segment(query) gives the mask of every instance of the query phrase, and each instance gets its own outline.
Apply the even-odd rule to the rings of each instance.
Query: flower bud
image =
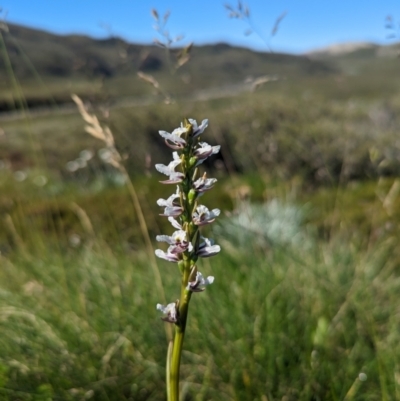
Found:
[[[196,165],[198,161],[197,157],[191,157],[189,160],[189,168],[193,168],[195,165],[196,167]]]
[[[188,193],[188,200],[190,205],[193,205],[197,197],[197,194],[195,190],[193,189],[191,189]]]

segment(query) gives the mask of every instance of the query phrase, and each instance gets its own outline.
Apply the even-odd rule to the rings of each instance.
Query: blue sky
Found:
[[[107,37],[107,31],[103,26],[108,26],[113,34],[124,38],[132,42],[149,43],[157,36],[153,28],[154,22],[150,12],[151,8],[156,8],[162,16],[169,9],[171,13],[167,27],[172,36],[185,34],[183,44],[192,41],[196,44],[223,42],[249,47],[258,50],[267,50],[266,44],[256,35],[244,36],[248,26],[244,21],[229,19],[224,4],[237,5],[237,1],[201,0],[152,0],[0,0],[0,7],[7,12],[7,21],[21,24],[63,34],[80,33],[96,37]],[[387,39],[388,31],[384,28],[386,16],[391,15],[398,24],[400,20],[400,0],[338,0],[334,1],[322,0],[249,0],[244,2],[249,7],[254,24],[267,39],[275,21],[284,12],[288,12],[279,27],[277,34],[269,41],[273,50],[295,53],[300,53],[332,44],[349,41],[354,42],[365,41],[388,44],[394,41]]]

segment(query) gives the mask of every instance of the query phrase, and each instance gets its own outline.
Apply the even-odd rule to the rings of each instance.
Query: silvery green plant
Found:
[[[309,231],[305,229],[304,222],[307,212],[307,208],[298,206],[296,204],[276,199],[273,199],[263,204],[253,204],[247,201],[243,201],[238,204],[234,213],[227,218],[220,220],[213,230],[213,232],[225,241],[229,247],[243,251],[254,251],[253,247],[249,247],[248,244],[265,249],[270,246],[277,247],[301,247],[308,250],[312,245],[312,237],[308,235]]]
[[[179,299],[166,305],[157,304],[157,309],[163,313],[162,320],[174,324],[175,328],[174,338],[169,347],[166,365],[167,401],[179,401],[179,373],[182,348],[188,314],[189,303],[193,292],[203,292],[206,286],[212,284],[214,280],[213,276],[204,277],[197,267],[198,258],[210,257],[220,252],[220,246],[214,244],[213,240],[203,237],[200,232],[202,227],[213,222],[220,213],[219,209],[210,210],[200,203],[201,194],[212,189],[217,180],[199,172],[199,166],[210,156],[219,152],[221,146],[213,146],[201,141],[200,136],[208,126],[208,120],[203,120],[199,126],[194,119],[188,119],[171,133],[164,131],[159,131],[160,135],[164,138],[166,145],[173,149],[173,159],[168,165],[156,164],[156,169],[161,173],[166,175],[168,179],[160,183],[176,185],[176,191],[166,199],[158,199],[157,204],[165,209],[161,215],[167,217],[172,226],[176,231],[171,235],[160,235],[155,238],[160,242],[165,242],[169,245],[167,251],[158,249],[154,252],[158,257],[177,264],[181,277],[181,293]]]

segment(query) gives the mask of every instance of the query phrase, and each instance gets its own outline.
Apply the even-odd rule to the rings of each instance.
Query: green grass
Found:
[[[239,250],[226,245],[221,255],[203,264],[202,271],[216,276],[216,283],[204,293],[196,295],[192,303],[183,358],[182,381],[186,399],[252,400],[257,399],[342,400],[355,382],[358,387],[353,400],[393,400],[398,394],[399,317],[397,297],[399,290],[397,240],[390,236],[369,249],[356,241],[348,241],[337,236],[328,242],[312,238],[312,246],[306,250],[297,245],[258,247],[251,242]],[[42,399],[40,393],[46,389],[51,399],[78,399],[93,392],[94,399],[103,400],[125,399],[146,400],[164,400],[164,361],[167,345],[163,328],[155,307],[159,299],[145,255],[140,251],[120,253],[98,240],[77,250],[59,251],[49,246],[2,260],[0,304],[0,327],[2,342],[2,392],[6,399]],[[178,289],[176,265],[159,263],[166,293],[172,298]],[[357,382],[359,373],[368,375],[367,382]]]
[[[110,126],[116,138],[119,150],[128,156],[126,163],[129,172],[133,175],[142,175],[146,168],[146,155],[151,155],[154,160],[167,161],[157,134],[158,129],[172,130],[174,126],[173,116],[196,115],[209,118],[212,139],[224,144],[220,158],[222,171],[250,173],[256,170],[268,173],[284,179],[300,173],[312,183],[334,183],[358,179],[375,178],[381,175],[397,175],[400,170],[398,149],[392,145],[398,124],[399,99],[397,95],[386,99],[366,100],[362,98],[349,99],[345,102],[340,100],[312,97],[305,102],[300,96],[285,94],[284,85],[276,87],[276,91],[282,90],[283,94],[271,93],[266,89],[254,94],[244,93],[236,97],[199,102],[178,103],[168,106],[162,104],[132,108],[112,108],[110,118],[103,118],[104,123]],[[85,133],[78,114],[55,114],[29,116],[24,120],[5,119],[0,123],[5,133],[0,158],[14,157],[13,169],[21,169],[40,163],[63,176],[73,178],[74,174],[66,174],[65,166],[67,162],[76,159],[82,150],[89,149],[97,153],[102,145]]]

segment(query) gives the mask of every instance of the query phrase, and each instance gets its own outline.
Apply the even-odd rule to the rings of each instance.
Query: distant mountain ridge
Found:
[[[67,35],[63,36],[14,24],[0,27],[6,50],[0,52],[0,111],[18,108],[10,74],[14,74],[23,89],[26,102],[30,108],[47,103],[50,98],[53,103],[61,103],[70,102],[70,93],[74,91],[93,100],[100,98],[114,99],[122,96],[147,96],[154,92],[154,87],[137,79],[137,72],[141,71],[154,77],[167,92],[183,95],[210,88],[217,88],[243,82],[250,77],[254,79],[271,76],[287,80],[297,80],[336,75],[358,73],[371,64],[380,69],[378,56],[387,53],[388,49],[393,53],[399,45],[385,47],[369,44],[348,44],[336,45],[304,55],[296,55],[268,52],[258,52],[222,43],[213,45],[194,46],[191,52],[191,60],[180,68],[177,74],[172,74],[164,49],[154,45],[141,45],[127,42],[120,38],[95,39],[81,35]]]
[[[81,35],[67,35],[63,36],[14,24],[8,24],[8,33],[3,34],[8,52],[14,71],[24,78],[32,74],[30,70],[21,59],[26,55],[39,74],[56,76],[79,75],[100,75],[106,77],[140,70],[147,71],[159,71],[167,68],[164,58],[165,50],[153,45],[142,45],[130,43],[120,38],[95,39]],[[256,62],[286,65],[295,61],[301,65],[305,72],[326,72],[330,70],[329,66],[309,61],[307,56],[300,56],[277,53],[267,53],[255,52],[245,48],[236,47],[221,43],[213,45],[195,46],[193,50],[193,57],[197,58],[197,63],[204,64],[204,58],[218,59],[222,54],[226,59],[226,63],[211,63],[207,60],[208,70],[224,68],[226,73],[236,75],[241,72],[246,75],[257,72]],[[0,71],[5,68],[4,60],[0,57]],[[260,73],[266,72],[260,69]]]

